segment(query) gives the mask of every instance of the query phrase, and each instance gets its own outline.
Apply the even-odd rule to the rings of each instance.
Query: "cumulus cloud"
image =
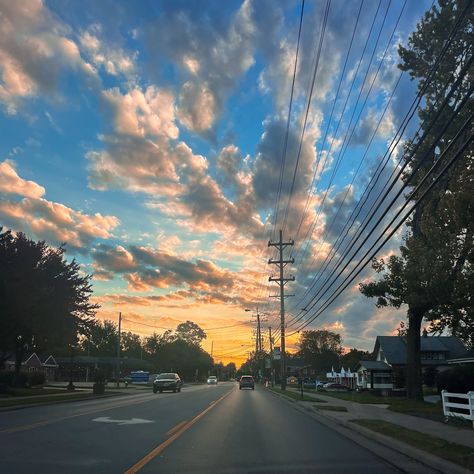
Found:
[[[135,291],[144,291],[154,288],[167,288],[171,286],[180,286],[184,284],[193,290],[207,291],[218,287],[221,291],[230,290],[233,286],[233,278],[230,272],[222,269],[210,261],[199,259],[194,262],[185,260],[167,252],[149,247],[130,246],[126,249],[120,246],[115,247],[100,245],[93,252],[93,258],[98,267],[104,270],[123,274],[128,282],[129,288]]]
[[[0,83],[0,100],[9,114],[15,114],[22,99],[35,96],[41,94],[52,97],[57,94],[56,88],[59,77],[64,71],[75,71],[90,84],[96,85],[99,81],[92,65],[84,61],[75,42],[69,38],[69,29],[53,16],[40,0],[21,0],[13,2],[8,0],[0,0],[0,7],[0,75],[2,79]]]
[[[64,242],[70,247],[79,249],[84,247],[96,239],[107,239],[111,237],[111,232],[119,225],[119,220],[114,216],[104,216],[98,212],[92,216],[70,208],[62,204],[46,200],[42,197],[45,193],[45,188],[32,181],[26,181],[19,176],[11,162],[6,161],[0,164],[0,193],[12,194],[12,199],[1,199],[0,204],[0,220],[7,226],[11,227],[15,230],[20,230],[56,244]]]
[[[0,163],[0,193],[13,194],[29,198],[41,198],[45,193],[45,188],[30,180],[24,180],[18,175],[13,162],[8,160]]]
[[[81,48],[90,61],[96,68],[105,70],[109,75],[116,76],[120,74],[128,78],[132,77],[136,70],[136,61],[138,54],[137,52],[131,53],[126,53],[122,48],[113,46],[108,42],[101,39],[102,27],[98,24],[93,24],[86,30],[81,33],[79,37],[79,43]]]
[[[206,84],[200,84],[189,82],[185,82],[182,87],[179,99],[179,107],[178,116],[181,123],[189,129],[198,132],[203,132],[211,128],[215,121],[216,109],[216,105],[214,96]]]
[[[120,134],[138,137],[160,136],[173,139],[178,137],[179,131],[175,123],[175,108],[172,94],[166,91],[157,88],[153,86],[149,86],[143,91],[136,87],[126,94],[122,94],[117,87],[103,92],[102,97],[105,104],[109,109],[114,121],[114,128],[116,132]]]

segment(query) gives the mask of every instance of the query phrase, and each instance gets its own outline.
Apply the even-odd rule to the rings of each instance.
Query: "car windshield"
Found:
[[[441,471],[474,470],[474,0],[0,0],[0,473],[118,473],[345,472]]]
[[[173,373],[164,373],[159,375],[158,375],[157,379],[175,379],[176,377],[177,376]]]

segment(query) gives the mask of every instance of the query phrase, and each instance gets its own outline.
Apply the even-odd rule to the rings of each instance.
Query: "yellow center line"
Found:
[[[180,429],[183,425],[187,423],[187,420],[184,420],[169,430],[166,434],[166,436],[170,436]]]
[[[150,397],[144,400],[130,400],[126,403],[116,404],[115,405],[103,408],[86,411],[72,415],[41,421],[27,425],[19,426],[2,430],[0,430],[0,434],[7,434],[19,432],[44,426],[58,422],[85,415],[111,410],[116,408],[120,408],[125,406],[134,405],[145,403],[154,399]]]
[[[173,435],[161,444],[155,448],[125,472],[124,474],[134,474],[136,473],[157,456],[167,447],[171,444],[177,439],[207,413],[225,398],[233,391],[230,390],[222,396],[220,398],[213,402],[206,408],[183,426],[176,431]]]

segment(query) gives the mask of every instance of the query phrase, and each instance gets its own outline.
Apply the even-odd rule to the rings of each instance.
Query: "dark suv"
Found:
[[[153,393],[161,392],[160,393],[167,390],[175,392],[181,392],[182,382],[178,374],[174,373],[163,373],[158,375],[153,384]]]
[[[245,375],[241,377],[239,383],[239,388],[240,390],[243,388],[251,388],[253,391],[255,387],[254,378],[251,376]]]

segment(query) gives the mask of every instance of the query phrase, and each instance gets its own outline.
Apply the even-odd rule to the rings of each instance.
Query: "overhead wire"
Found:
[[[468,62],[461,71],[457,79],[451,88],[441,107],[439,108],[438,113],[436,117],[437,118],[452,96],[456,90],[456,86],[459,85],[460,81],[462,80],[463,76],[467,71],[469,67],[471,62]],[[456,26],[452,31],[450,36],[446,42],[443,49],[434,65],[433,66],[428,76],[429,79],[436,69],[451,40],[452,40],[452,34],[455,32]],[[421,89],[417,97],[420,101],[421,100],[421,96],[428,85],[428,81],[425,82],[425,87]],[[393,182],[388,192],[391,190],[395,183],[398,179],[403,171],[404,168],[398,173],[397,177]],[[387,151],[390,151],[390,157],[394,149],[392,142]],[[375,200],[372,206],[371,210],[376,206],[377,200]],[[386,192],[383,199],[379,202],[383,202],[388,193]],[[447,81],[446,87],[450,86],[450,80]],[[329,278],[334,274],[332,273],[338,268],[333,268],[333,272],[332,272]],[[366,218],[371,214],[367,214],[365,221],[369,222],[370,221]],[[430,127],[434,125],[435,120],[431,123]],[[416,109],[416,106],[413,110],[411,117]],[[355,241],[355,237],[353,237],[351,242]],[[363,231],[366,226],[361,230]],[[391,175],[393,176],[394,171]],[[463,18],[461,16],[460,20]],[[405,163],[406,168],[407,163]],[[346,250],[348,247],[346,245]],[[368,194],[366,198],[367,200]],[[294,323],[295,321],[291,322]],[[359,210],[360,213],[360,210],[362,207]],[[339,260],[342,261],[342,259]],[[472,57],[471,60],[472,62]],[[421,124],[420,127],[421,129]],[[419,147],[419,142],[418,145]],[[380,192],[379,195],[380,197]],[[360,230],[360,225],[359,228]],[[347,236],[347,231],[346,234]],[[360,231],[359,234],[360,236]],[[330,280],[325,280],[328,281]],[[314,282],[313,285],[314,287]]]

